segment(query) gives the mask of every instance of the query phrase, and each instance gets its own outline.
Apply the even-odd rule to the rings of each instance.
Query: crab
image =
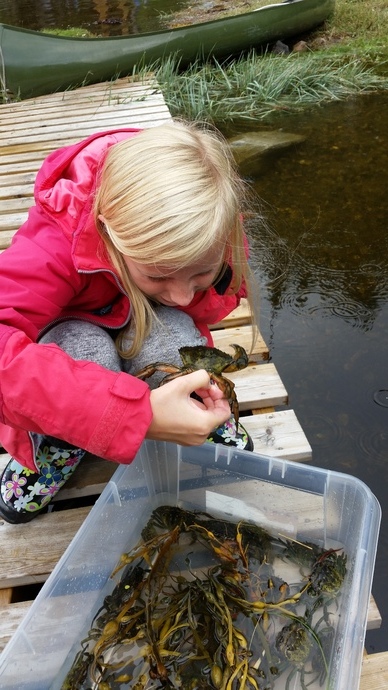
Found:
[[[181,367],[168,363],[158,362],[148,365],[134,375],[143,380],[151,376],[157,371],[166,372],[166,375],[158,385],[162,385],[176,378],[200,369],[205,369],[210,376],[212,382],[217,384],[228,400],[237,425],[239,416],[238,403],[233,382],[223,376],[225,372],[237,371],[248,366],[248,356],[244,348],[236,344],[231,344],[234,350],[234,356],[216,348],[205,346],[185,346],[178,349],[183,365]]]

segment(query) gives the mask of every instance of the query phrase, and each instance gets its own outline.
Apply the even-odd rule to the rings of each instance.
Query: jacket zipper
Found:
[[[99,324],[98,319],[88,318],[87,316],[83,317],[75,314],[62,317],[59,317],[53,320],[48,324],[39,332],[38,339],[49,330],[57,324],[74,319],[93,324]],[[129,299],[128,295],[121,284],[119,279],[115,273],[109,269],[81,270],[77,269],[77,272],[81,274],[96,274],[101,272],[105,272],[112,275],[120,292]],[[128,324],[131,318],[132,307],[129,303],[129,312],[127,317],[122,324],[116,326],[104,326],[114,330],[120,330]],[[103,328],[104,324],[101,324]]]

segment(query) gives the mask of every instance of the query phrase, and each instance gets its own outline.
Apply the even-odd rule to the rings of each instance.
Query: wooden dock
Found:
[[[33,204],[33,182],[42,161],[49,152],[61,146],[73,143],[94,132],[122,126],[144,127],[155,126],[172,118],[158,88],[151,79],[143,83],[124,79],[1,106],[0,131],[0,252],[8,246],[14,233],[27,217],[28,208]],[[55,500],[64,508],[41,516],[27,525],[14,526],[0,521],[0,545],[2,556],[0,564],[0,652],[11,637],[31,604],[37,589],[48,577],[116,468],[115,464],[88,455]],[[288,409],[288,396],[274,364],[270,362],[267,345],[258,333],[248,368],[229,376],[234,380],[244,424],[253,438],[256,451],[274,457],[301,462],[311,460],[311,448],[293,410]],[[227,350],[232,342],[241,344],[250,350],[251,330],[248,308],[245,303],[212,330],[216,346]],[[364,657],[360,690],[382,690],[388,687],[388,651]],[[372,597],[367,621],[369,629],[380,627],[382,620]],[[4,453],[0,458],[0,470],[9,460]]]

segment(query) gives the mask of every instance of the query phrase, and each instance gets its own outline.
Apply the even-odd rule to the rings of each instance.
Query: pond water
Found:
[[[188,4],[183,0],[35,0],[0,0],[0,22],[29,29],[38,30],[45,28],[56,28],[65,29],[71,27],[78,27],[83,28],[97,35],[108,36],[154,31],[164,27],[159,19],[164,14],[172,12],[183,7]]]
[[[318,108],[311,112],[275,120],[271,125],[305,136],[305,142],[268,161],[267,169],[252,181],[255,191],[264,200],[263,207],[268,226],[255,234],[254,259],[261,288],[260,329],[270,349],[270,353],[289,394],[289,405],[295,411],[313,450],[312,464],[353,475],[364,481],[381,502],[383,514],[373,591],[383,618],[383,628],[367,633],[367,647],[370,652],[388,650],[388,598],[386,584],[388,565],[388,520],[385,508],[388,498],[388,369],[387,365],[388,295],[388,201],[387,186],[388,152],[386,137],[388,126],[388,94],[359,98]]]
[[[294,409],[313,449],[312,464],[353,475],[364,481],[378,498],[383,508],[383,515],[373,588],[373,593],[383,617],[383,628],[367,633],[368,652],[388,650],[388,596],[386,588],[386,574],[388,570],[388,519],[385,508],[388,498],[388,377],[387,354],[388,304],[388,201],[387,186],[388,152],[386,136],[388,129],[388,95],[358,97],[345,103],[334,103],[304,114],[288,115],[265,125],[269,129],[276,127],[306,137],[303,143],[268,161],[265,173],[260,172],[252,182],[254,190],[262,200],[268,226],[255,232],[253,255],[261,287],[261,311],[260,328],[270,349],[271,356],[288,391],[290,408]],[[117,18],[123,23],[117,25],[99,24],[100,33],[126,33],[132,20],[132,30],[150,30],[149,18],[180,4],[171,0],[147,0],[141,5],[134,0],[117,1],[63,0],[0,0],[0,21],[28,28],[80,26],[91,29],[94,22]]]

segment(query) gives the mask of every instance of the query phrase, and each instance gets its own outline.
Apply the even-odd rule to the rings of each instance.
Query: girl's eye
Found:
[[[154,282],[162,282],[166,280],[166,277],[162,276],[146,276],[147,280]]]
[[[159,283],[170,280],[170,276],[151,276],[147,275],[145,276],[144,276],[147,280],[152,282]],[[204,271],[197,274],[191,278],[192,280],[205,279],[209,276],[213,275],[214,271],[213,269],[209,269],[209,270]]]

